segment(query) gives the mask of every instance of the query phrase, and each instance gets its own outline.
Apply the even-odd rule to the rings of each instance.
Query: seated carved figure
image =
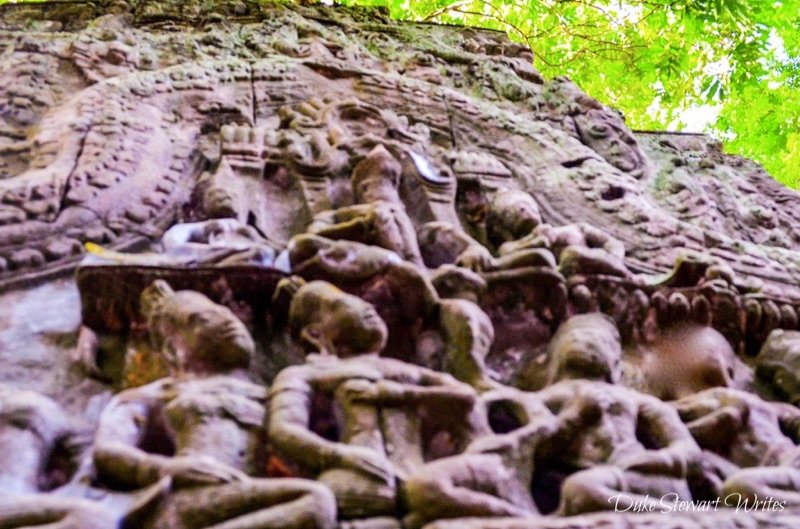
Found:
[[[560,326],[548,345],[548,369],[545,374],[537,360],[530,362],[521,373],[518,384],[527,389],[537,389],[556,380],[586,378],[598,379],[611,383],[621,383],[626,386],[655,396],[664,401],[679,398],[713,387],[732,387],[741,377],[738,373],[742,369],[726,339],[713,328],[696,325],[682,325],[671,328],[657,337],[654,341],[643,344],[628,344],[623,352],[619,331],[613,320],[600,312],[572,316]]]
[[[446,222],[437,221],[424,224],[419,231],[419,240],[424,261],[429,267],[434,268],[448,264],[452,264],[477,272],[487,272],[532,266],[555,267],[556,263],[552,255],[546,248],[532,248],[495,258],[488,249],[464,232],[459,226]]]
[[[531,360],[521,371],[516,385],[524,389],[538,389],[561,380],[587,378],[617,384],[623,377],[622,350],[619,331],[611,318],[601,313],[589,313],[571,317],[561,324],[548,344],[544,366],[540,359]]]
[[[311,326],[315,342],[321,346],[321,352],[339,354],[341,358],[330,355],[310,355],[306,364],[283,369],[272,384],[269,435],[274,446],[305,475],[316,477],[335,491],[340,517],[347,519],[392,515],[396,512],[398,482],[427,461],[460,451],[476,433],[485,431],[474,390],[448,375],[378,355],[379,348],[341,345],[340,329],[344,321],[329,321],[318,326],[307,317],[313,312],[296,306],[295,302],[313,305],[329,303],[335,287],[313,282],[299,289],[292,303],[289,325],[302,337]],[[360,320],[350,318],[357,310],[341,310],[336,313],[350,322],[349,334],[354,337],[371,335],[370,329],[380,329],[373,312]],[[338,303],[342,306],[359,307],[363,301],[339,292]],[[378,332],[372,345],[379,346],[384,336]]]
[[[396,253],[377,247],[350,241],[334,240],[308,234],[304,234],[291,239],[287,252],[292,272],[308,279],[321,279],[337,285],[347,284],[365,292],[372,291],[390,291],[389,295],[395,300],[404,314],[427,317],[435,306],[437,299],[436,292],[426,275],[417,267],[400,259]],[[379,289],[373,287],[378,283],[386,286]]]
[[[486,406],[492,434],[478,438],[469,445],[464,453],[429,463],[416,472],[405,484],[404,493],[410,513],[405,520],[406,528],[416,529],[432,521],[449,518],[484,517],[525,517],[538,515],[539,511],[530,491],[537,455],[546,444],[571,437],[582,425],[591,410],[582,409],[580,402],[557,418],[535,394],[506,387],[493,390],[481,395]]]
[[[623,244],[600,229],[585,223],[577,223],[561,226],[553,226],[545,223],[538,226],[528,235],[521,239],[504,243],[499,249],[500,255],[511,255],[526,250],[541,247],[550,249],[555,256],[561,270],[567,275],[582,273],[628,276],[629,272],[624,263],[625,250]]]
[[[443,369],[458,379],[480,389],[488,389],[496,385],[492,380],[485,364],[485,360],[491,349],[494,339],[494,328],[490,318],[476,303],[462,299],[446,299],[439,302],[439,328],[446,345],[445,359]]]
[[[489,268],[492,261],[491,252],[467,234],[460,226],[450,222],[440,221],[434,221],[425,224],[418,230],[418,239],[424,262],[430,268],[437,268],[442,265],[468,262],[469,259],[476,260],[476,265],[472,268]]]
[[[294,277],[282,281],[278,287],[279,291],[292,288],[297,290],[292,296],[288,312],[289,327],[293,337],[312,351],[344,358],[373,353],[377,354],[382,352],[387,343],[388,331],[385,323],[372,305],[356,296],[347,294],[331,284],[323,281],[313,281],[306,284],[301,278]],[[473,302],[461,299],[445,299],[437,302],[437,320],[430,322],[439,333],[444,344],[438,358],[416,357],[412,359],[430,368],[442,369],[464,382],[477,387],[491,386],[484,363],[494,338],[493,326],[488,316]]]
[[[614,384],[619,382],[622,376],[621,361],[622,352],[619,333],[615,324],[609,317],[599,313],[573,316],[561,325],[549,344],[550,356],[550,364],[548,372],[548,385],[560,380],[588,378]]]
[[[577,223],[558,226],[543,223],[536,201],[529,194],[522,191],[505,189],[497,192],[490,204],[486,222],[487,239],[496,247],[499,258],[493,267],[498,269],[531,265],[527,262],[533,259],[535,266],[541,258],[538,254],[545,249],[552,253],[562,272],[568,275],[583,273],[622,276],[631,275],[624,264],[625,248],[621,242],[600,229],[585,223]]]
[[[550,373],[551,385],[538,392],[522,394],[516,400],[525,402],[524,409],[542,410],[517,421],[523,427],[477,440],[467,450],[467,454],[430,464],[410,480],[408,486],[412,523],[422,523],[436,517],[533,515],[537,512],[533,505],[544,511],[554,510],[558,498],[546,493],[561,485],[559,513],[569,515],[613,508],[607,499],[621,493],[639,500],[647,494],[658,496],[674,492],[684,499],[691,499],[686,478],[688,466],[700,451],[674,410],[656,398],[605,382],[619,380],[619,338],[595,320],[596,335],[585,333],[587,321],[581,320],[559,332]],[[508,460],[504,466],[521,471],[514,476],[498,475],[499,459],[473,455],[495,451]],[[538,502],[520,500],[520,491],[545,491]],[[560,476],[571,473],[560,485]],[[493,406],[490,401],[490,425]]]
[[[351,181],[356,204],[317,214],[308,229],[309,232],[333,239],[347,239],[379,246],[395,252],[404,259],[416,265],[424,266],[422,261],[414,227],[398,194],[399,177],[402,171],[401,165],[383,146],[378,145],[354,169]]]
[[[246,373],[254,348],[253,341],[243,324],[227,309],[194,292],[174,292],[164,281],[157,281],[142,293],[142,307],[153,341],[159,346],[175,376],[117,394],[101,415],[95,441],[93,457],[98,477],[106,485],[128,490],[149,488],[150,501],[141,503],[126,516],[124,527],[191,528],[332,528],[335,524],[335,506],[331,494],[324,486],[301,479],[267,479],[256,477],[265,470],[265,420],[267,389],[247,380]]]
[[[69,480],[79,464],[72,445],[77,432],[63,409],[50,399],[34,392],[0,385],[0,528],[45,527],[52,529],[112,529],[117,522],[111,513],[87,500],[67,497],[58,488]]]
[[[521,239],[527,236],[538,226],[542,224],[542,217],[537,203],[531,195],[523,191],[504,188],[495,193],[490,204],[486,222],[487,237],[490,243],[498,248],[504,243]]]
[[[728,388],[713,388],[676,401],[674,405],[699,445],[710,453],[703,458],[705,475],[720,496],[730,497],[734,506],[739,499],[772,498],[791,507],[800,506],[800,446],[800,410],[789,404],[765,401],[750,393]]]
[[[660,497],[666,494],[676,494],[682,501],[691,499],[686,477],[688,468],[700,452],[698,447],[674,410],[656,398],[630,389],[602,382],[585,380],[571,380],[558,383],[538,392],[545,405],[555,413],[577,400],[591,406],[594,411],[588,425],[579,431],[566,446],[555,445],[545,461],[557,463],[579,471],[567,478],[562,486],[559,513],[569,515],[613,508],[608,499],[619,494],[625,494],[635,500],[648,495]]]
[[[342,358],[380,352],[385,347],[388,333],[386,326],[372,305],[355,296],[348,295],[329,283],[322,281],[313,281],[299,287],[296,293],[292,297],[289,309],[289,324],[292,335],[317,352],[337,356]]]
[[[388,328],[389,336],[383,355],[417,362],[419,356],[417,351],[420,334],[433,328],[436,322],[439,301],[436,291],[427,275],[417,267],[399,258],[396,254],[385,249],[350,241],[336,241],[313,235],[301,235],[292,239],[287,252],[292,272],[307,280],[322,280],[327,281],[372,304]]]
[[[487,272],[531,266],[541,266],[554,267],[556,263],[549,251],[543,248],[524,249],[509,255],[493,256],[489,248],[481,244],[462,230],[460,226],[445,222],[432,222],[423,226],[420,231],[420,241],[427,264],[453,263],[477,272]],[[491,195],[491,199],[487,207],[485,226],[485,238],[489,245],[496,250],[507,241],[521,239],[527,235],[542,222],[537,203],[530,194],[523,191],[501,187]]]

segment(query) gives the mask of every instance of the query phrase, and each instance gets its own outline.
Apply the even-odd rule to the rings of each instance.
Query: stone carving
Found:
[[[774,330],[770,335],[756,358],[756,373],[782,398],[796,405],[798,396],[798,383],[796,363],[798,359],[798,347],[800,347],[800,334],[795,331]]]
[[[376,353],[367,353],[351,358],[311,357],[305,365],[286,368],[278,376],[272,386],[269,434],[277,449],[305,474],[315,477],[335,492],[340,517],[345,519],[378,517],[392,515],[398,507],[398,483],[427,461],[460,451],[473,436],[482,431],[480,416],[475,416],[477,397],[472,389],[445,374],[390,359],[378,357]]]
[[[414,228],[397,193],[398,181],[401,170],[400,164],[383,146],[377,146],[354,169],[352,177],[353,197],[358,204],[333,211],[318,213],[309,227],[309,232],[333,239],[343,238],[376,245],[392,251],[416,265],[423,265]]]
[[[56,403],[43,395],[6,386],[0,386],[0,442],[3,454],[0,460],[0,523],[4,527],[15,528],[43,526],[71,528],[86,527],[91,529],[109,527],[114,521],[113,515],[97,504],[69,496],[67,484],[73,479],[80,463],[84,446],[81,438],[85,436]]]
[[[300,287],[291,299],[288,324],[294,336],[303,343],[311,347],[312,351],[344,358],[381,352],[386,344],[388,331],[385,324],[372,305],[355,296],[348,295],[332,285],[322,281],[313,281]]]
[[[548,384],[561,380],[585,378],[599,380],[614,384],[619,382],[622,376],[621,358],[622,353],[619,334],[613,321],[603,315],[589,314],[572,317],[560,327],[550,343],[550,365],[548,375]]]
[[[798,492],[797,447],[800,410],[788,404],[764,401],[752,394],[732,389],[714,388],[684,398],[674,403],[679,413],[702,448],[714,453],[704,458],[710,484],[714,492],[727,496],[735,496],[752,500],[757,497],[771,497],[792,507],[797,506],[800,496]]]
[[[651,176],[649,162],[635,137],[625,126],[623,117],[619,113],[604,107],[598,102],[584,93],[567,78],[556,78],[548,85],[545,92],[545,99],[549,106],[563,107],[555,110],[562,120],[562,126],[584,144],[591,148],[613,166],[637,179]]]
[[[563,78],[545,80],[533,69],[531,53],[496,32],[392,21],[381,9],[269,4],[253,1],[75,2],[0,6],[0,260],[0,384],[0,527],[271,527],[414,528],[687,527],[798,527],[797,423],[800,266],[798,195],[774,182],[754,163],[723,153],[719,144],[700,135],[629,131],[622,117]],[[671,512],[613,512],[612,498],[644,504],[668,497]],[[94,446],[71,442],[73,432],[94,436]],[[716,509],[674,511],[721,499]]]
[[[622,493],[636,501],[650,495],[677,494],[683,501],[692,498],[685,480],[688,466],[693,461],[699,450],[675,412],[659,400],[639,394],[634,391],[600,382],[580,381],[563,381],[535,394],[528,394],[511,401],[531,416],[515,417],[518,429],[479,439],[467,448],[468,453],[429,464],[408,483],[412,526],[420,522],[451,517],[531,516],[542,510],[549,512],[558,507],[559,514],[570,515],[612,508],[607,500]],[[637,440],[635,433],[642,430],[658,442],[648,450]],[[558,472],[574,472],[560,484]],[[561,489],[560,494],[553,493],[553,486]]]
[[[118,394],[108,405],[100,418],[93,449],[93,459],[99,478],[110,487],[142,489],[149,487],[148,494],[125,517],[124,525],[132,527],[240,527],[333,528],[335,520],[335,506],[330,492],[320,485],[300,479],[270,479],[257,476],[266,474],[264,438],[267,389],[249,381],[243,376],[250,363],[254,347],[252,339],[240,321],[227,309],[194,292],[184,291],[175,292],[164,282],[156,282],[142,293],[142,310],[147,318],[150,335],[173,375]]]

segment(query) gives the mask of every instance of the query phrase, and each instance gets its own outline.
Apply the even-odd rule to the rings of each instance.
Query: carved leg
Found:
[[[497,455],[465,454],[430,463],[406,482],[404,486],[405,496],[410,512],[404,523],[408,529],[415,529],[430,521],[446,518],[467,517],[502,517],[509,516],[522,517],[534,515],[535,509],[528,493]]]
[[[754,500],[764,500],[771,498],[776,502],[785,502],[784,507],[800,507],[800,470],[789,467],[761,467],[741,470],[723,483],[723,498],[727,505],[734,507],[738,505],[752,507]]]
[[[25,529],[29,528],[44,529],[117,529],[117,519],[102,508],[84,500],[41,496],[12,496],[0,499],[0,529]]]
[[[282,479],[256,479],[245,482],[182,490],[174,493],[163,510],[159,513],[153,526],[158,528],[177,527],[188,529],[331,529],[335,526],[336,512],[333,494],[323,486],[308,480],[286,478]]]
[[[395,514],[397,501],[397,490],[395,486],[373,479],[355,471],[344,469],[333,469],[320,474],[318,480],[329,487],[335,495],[338,514],[341,519],[362,518],[390,515]]]
[[[597,511],[608,510],[628,511],[638,502],[658,502],[663,496],[669,504],[674,500],[690,500],[691,496],[685,480],[662,476],[641,474],[609,466],[601,466],[575,473],[564,481],[561,492],[561,504],[558,511],[560,515],[569,516]]]

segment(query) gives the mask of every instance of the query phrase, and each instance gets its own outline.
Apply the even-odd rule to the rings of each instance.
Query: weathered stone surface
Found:
[[[800,524],[798,321],[800,306],[800,196],[774,182],[761,168],[700,135],[630,131],[619,113],[598,103],[566,79],[542,79],[525,49],[496,32],[393,21],[381,10],[245,2],[116,2],[101,0],[2,5],[0,13],[0,307],[0,527],[270,528],[385,528],[728,527],[794,527]],[[661,502],[638,513],[623,502]]]

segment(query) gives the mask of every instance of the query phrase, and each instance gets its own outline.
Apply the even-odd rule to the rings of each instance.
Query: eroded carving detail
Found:
[[[530,53],[492,32],[393,22],[381,10],[166,0],[125,4],[71,2],[49,10],[19,3],[0,7],[0,40],[6,48],[0,77],[0,290],[25,297],[23,286],[75,270],[82,311],[81,332],[48,335],[48,348],[76,357],[87,403],[83,418],[94,443],[66,443],[77,431],[64,423],[75,401],[0,388],[0,522],[1,526],[233,528],[443,528],[670,527],[797,527],[800,508],[797,462],[800,241],[797,195],[776,185],[761,169],[700,136],[629,131],[620,115],[589,97],[567,79],[544,80],[531,65]],[[783,503],[781,512],[738,512],[728,504],[706,513],[604,513],[621,494],[631,501],[666,495],[679,501],[771,497]],[[19,317],[0,315],[0,355],[7,325],[20,326]]]

